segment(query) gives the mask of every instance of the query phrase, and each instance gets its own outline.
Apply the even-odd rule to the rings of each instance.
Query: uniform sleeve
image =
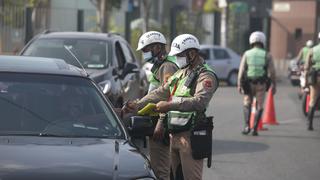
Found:
[[[309,51],[307,55],[307,57],[304,68],[305,74],[305,79],[306,81],[311,67],[312,65],[312,63],[313,51]]]
[[[167,101],[169,99],[170,93],[169,87],[169,83],[167,83],[154,90],[145,96],[141,99],[137,101],[137,108],[140,109],[142,108],[149,103],[158,103],[160,101]]]
[[[205,110],[209,103],[214,93],[218,87],[218,80],[211,73],[207,72],[200,74],[198,79],[197,80],[197,84],[195,89],[195,93],[193,97],[183,97],[175,98],[171,101],[170,110],[185,111],[183,112],[194,111],[201,111]]]
[[[157,77],[160,81],[160,82],[162,85],[166,83],[169,77],[171,77],[178,69],[176,65],[170,62],[165,62],[159,69],[158,73],[157,74],[158,77]]]
[[[276,84],[276,73],[273,59],[270,53],[269,52],[267,56],[268,66],[268,74],[274,85]]]
[[[242,86],[241,81],[241,80],[243,77],[243,76],[245,69],[245,62],[246,60],[245,53],[242,57],[240,64],[238,75],[238,86]]]

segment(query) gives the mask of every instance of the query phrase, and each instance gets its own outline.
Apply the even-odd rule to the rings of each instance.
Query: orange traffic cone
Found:
[[[265,111],[262,117],[262,122],[266,124],[274,125],[278,125],[279,124],[276,119],[274,103],[273,95],[272,90],[272,88],[269,88],[267,98],[266,104]]]
[[[307,94],[306,101],[306,111],[308,114],[310,100],[310,94]]]
[[[250,121],[250,129],[253,129],[254,128],[254,124],[255,114],[257,110],[256,109],[256,98],[254,98],[253,101],[251,110]],[[265,130],[267,130],[267,128],[265,128],[264,129],[263,124],[261,120],[261,118],[258,125],[258,131]]]

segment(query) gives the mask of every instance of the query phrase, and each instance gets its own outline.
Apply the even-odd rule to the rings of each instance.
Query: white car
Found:
[[[221,46],[211,45],[201,45],[200,47],[200,51],[202,56],[205,60],[208,65],[213,68],[220,80],[224,80],[227,81],[228,85],[233,86],[237,85],[237,81],[238,71],[240,65],[241,57],[231,49],[222,47]]]

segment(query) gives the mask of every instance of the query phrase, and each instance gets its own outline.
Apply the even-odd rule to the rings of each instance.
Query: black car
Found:
[[[132,145],[125,127],[117,117],[110,104],[93,80],[86,75],[82,70],[66,63],[62,60],[50,58],[42,58],[14,56],[0,56],[0,180],[15,180],[30,179],[34,180],[67,179],[88,179],[92,180],[105,179],[156,179],[147,159]]]
[[[127,42],[120,36],[115,34],[109,33],[108,34],[102,33],[74,32],[47,32],[35,36],[23,49],[20,53],[20,55],[27,56],[46,57],[63,59],[68,63],[77,66],[81,63],[91,78],[103,88],[103,91],[115,106],[118,107],[122,106],[125,101],[142,97],[147,91],[148,85],[146,76],[144,71],[140,70],[140,65],[133,54],[131,49]]]

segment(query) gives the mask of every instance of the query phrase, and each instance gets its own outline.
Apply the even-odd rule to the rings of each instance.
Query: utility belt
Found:
[[[317,69],[312,68],[310,72],[309,72],[307,76],[309,84],[310,85],[314,85],[318,83],[320,83],[320,82],[318,82],[319,77],[320,79],[320,70],[315,70]]]
[[[266,91],[268,91],[270,87],[272,82],[270,78],[268,76],[264,76],[262,77],[258,77],[260,78],[253,79],[246,77],[245,77],[240,81],[242,81],[241,85],[242,83],[242,88],[244,92],[244,94],[251,94],[251,88],[250,84],[256,85],[258,84],[262,85],[260,84],[266,84]]]

